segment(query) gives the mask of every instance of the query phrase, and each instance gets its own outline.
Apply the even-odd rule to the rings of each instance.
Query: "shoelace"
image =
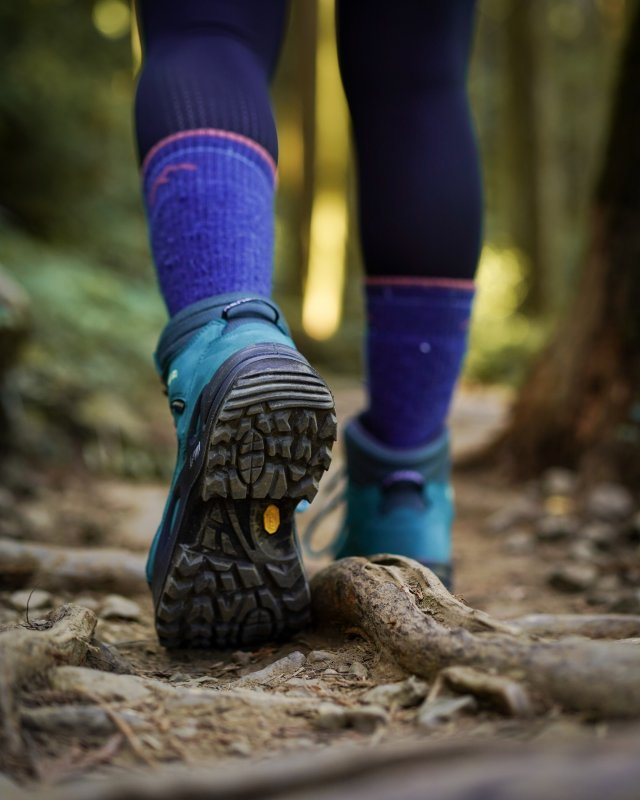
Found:
[[[327,481],[326,486],[327,497],[323,505],[309,522],[302,536],[302,545],[305,555],[315,558],[320,558],[337,552],[343,544],[347,534],[346,519],[342,524],[336,536],[326,545],[320,548],[313,547],[313,539],[322,522],[335,510],[346,503],[346,485],[347,475],[346,468],[342,467]]]

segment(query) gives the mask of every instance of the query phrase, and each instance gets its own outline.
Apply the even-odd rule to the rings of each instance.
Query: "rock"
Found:
[[[414,676],[410,676],[406,680],[395,683],[379,685],[365,692],[361,699],[365,702],[391,709],[397,707],[406,708],[414,706],[421,702],[426,697],[428,690],[428,685]]]
[[[177,672],[172,675],[169,679],[172,683],[183,683],[190,682],[190,677],[188,674],[181,672]]]
[[[578,484],[578,477],[576,473],[570,470],[556,467],[548,469],[543,475],[541,481],[541,488],[543,493],[546,497],[561,495],[568,496],[572,495],[576,492]]]
[[[141,617],[141,610],[139,605],[133,601],[120,595],[113,594],[106,597],[101,606],[98,616],[102,619],[109,620],[118,619],[130,621],[139,621]]]
[[[337,675],[339,674],[337,670],[332,668],[328,668],[324,670],[323,669],[323,674],[326,675],[332,676],[333,675]]]
[[[539,542],[553,542],[566,540],[575,536],[579,529],[579,522],[577,518],[569,515],[547,515],[538,521],[535,527],[535,535]]]
[[[569,557],[576,562],[592,562],[598,555],[592,544],[587,541],[579,540],[572,544],[569,551]]]
[[[135,670],[130,662],[120,654],[116,647],[94,639],[91,643],[91,647],[87,655],[86,667],[87,666],[98,670],[120,674],[133,674]]]
[[[36,610],[46,608],[52,606],[52,595],[47,591],[36,589],[24,589],[12,593],[9,599],[11,605],[14,609],[19,611]]]
[[[107,735],[117,729],[111,717],[100,707],[93,705],[63,705],[50,707],[24,708],[21,712],[21,718],[24,725],[30,728],[57,735],[63,731],[71,732],[77,735]],[[118,712],[132,728],[144,728],[146,724],[144,718],[134,712],[128,710],[124,712]]]
[[[245,651],[236,651],[231,654],[233,661],[243,666],[248,666],[252,662],[253,658],[253,654]]]
[[[53,512],[44,505],[33,505],[20,507],[20,515],[22,523],[28,530],[33,537],[37,539],[49,533],[54,527],[54,519]]]
[[[379,706],[369,705],[350,708],[343,707],[333,703],[320,703],[315,720],[316,726],[324,730],[339,730],[345,728],[352,728],[361,733],[372,733],[380,726],[388,723],[387,711]]]
[[[101,605],[101,600],[93,597],[87,596],[80,596],[74,599],[74,604],[87,608],[97,613]]]
[[[640,614],[640,589],[635,589],[624,593],[615,600],[611,605],[609,609],[610,611],[615,613],[636,614]]]
[[[388,724],[389,719],[386,711],[382,707],[374,705],[367,705],[348,709],[347,714],[347,718],[348,726],[361,733],[367,734],[375,732],[379,726]]]
[[[320,664],[332,661],[336,658],[335,654],[328,651],[322,650],[314,650],[309,652],[307,656],[307,664]]]
[[[590,521],[583,526],[580,532],[581,538],[601,550],[608,550],[614,547],[619,537],[619,529],[614,525],[608,522],[600,521]]]
[[[638,511],[633,517],[629,526],[628,531],[628,538],[633,542],[640,542],[640,511]]]
[[[475,698],[471,695],[464,695],[452,698],[440,698],[426,702],[419,708],[416,720],[418,727],[425,729],[430,729],[466,711],[474,711],[477,706]]]
[[[335,731],[347,727],[347,716],[346,711],[343,707],[333,703],[321,703],[318,708],[316,716],[314,721],[316,726],[324,730],[328,730]]]
[[[228,750],[230,754],[242,757],[248,757],[252,755],[252,751],[251,747],[248,742],[238,740],[230,744]]]
[[[360,662],[356,661],[351,664],[349,670],[349,674],[354,676],[360,680],[366,680],[368,677],[368,671],[366,667]]]
[[[504,550],[511,555],[528,555],[532,553],[534,549],[534,542],[530,533],[524,529],[520,529],[509,534],[506,538],[504,544]]]
[[[0,509],[3,513],[3,517],[7,514],[12,513],[15,507],[15,499],[13,493],[7,488],[0,486]]]
[[[133,703],[153,697],[149,686],[151,682],[137,676],[129,675],[118,675],[82,667],[63,666],[56,669],[52,674],[50,681],[52,689],[63,692],[68,692],[89,695],[96,695],[103,699],[118,699]]]
[[[548,577],[548,582],[552,587],[561,591],[571,593],[584,591],[591,588],[595,583],[598,577],[598,570],[594,565],[585,563],[567,563],[555,567],[550,573]]]
[[[11,780],[6,774],[0,772],[0,797],[4,797],[5,793],[9,794],[8,793],[13,790],[18,790],[18,785]]]
[[[172,735],[177,737],[180,741],[191,741],[195,739],[199,736],[199,731],[197,725],[186,725],[178,727],[172,730]]]
[[[345,662],[341,662],[336,665],[335,670],[340,674],[345,674],[349,672],[350,670],[350,664],[349,664]]]
[[[601,520],[622,521],[628,518],[634,510],[634,502],[631,493],[623,486],[611,483],[604,483],[595,487],[588,495],[585,506],[587,515]]]
[[[269,685],[291,676],[301,668],[306,663],[306,658],[304,654],[298,651],[295,651],[285,657],[281,658],[260,670],[248,674],[242,677],[237,681],[236,685],[256,684]]]
[[[492,533],[502,533],[508,530],[517,524],[525,522],[530,522],[538,518],[541,513],[541,508],[538,502],[531,498],[527,497],[521,497],[513,503],[508,506],[493,513],[487,520],[485,524],[486,529]]]

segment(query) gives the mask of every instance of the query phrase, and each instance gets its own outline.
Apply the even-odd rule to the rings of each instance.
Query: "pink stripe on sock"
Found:
[[[228,131],[216,129],[208,129],[196,129],[175,133],[159,141],[146,155],[142,165],[143,174],[147,168],[151,160],[156,153],[165,146],[171,143],[193,136],[207,136],[218,139],[223,139],[240,143],[256,152],[265,162],[270,170],[275,179],[277,172],[277,166],[271,154],[263,147],[253,140],[240,134]]]
[[[475,290],[475,281],[470,279],[433,278],[429,277],[407,276],[370,276],[365,279],[365,284],[369,286],[410,286],[431,287],[455,289],[459,289],[471,291]]]
[[[194,164],[185,162],[166,166],[153,183],[149,192],[149,203],[152,207],[155,203],[155,199],[158,188],[162,185],[169,183],[171,174],[178,171],[197,171],[197,166]]]

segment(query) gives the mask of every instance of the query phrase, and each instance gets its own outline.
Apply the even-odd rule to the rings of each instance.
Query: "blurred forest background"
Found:
[[[25,0],[0,3],[0,267],[24,292],[25,298],[0,277],[0,326],[14,331],[13,340],[5,333],[0,368],[5,368],[22,329],[30,332],[2,393],[5,439],[10,427],[18,430],[19,449],[28,456],[63,463],[78,455],[88,469],[142,477],[168,474],[173,432],[150,358],[166,315],[155,285],[139,193],[131,110],[139,53],[130,5],[122,0]],[[635,3],[630,0],[480,0],[470,88],[483,159],[486,210],[485,239],[466,381],[517,385],[573,299],[584,259],[594,186],[601,167],[620,52]],[[361,325],[360,266],[354,210],[354,180],[346,110],[341,91],[335,53],[332,0],[292,3],[290,28],[274,87],[281,151],[277,225],[276,294],[303,349],[327,375],[360,376]]]

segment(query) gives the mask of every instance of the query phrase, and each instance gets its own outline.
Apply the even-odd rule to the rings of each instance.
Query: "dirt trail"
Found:
[[[165,652],[155,640],[149,595],[143,590],[123,595],[86,586],[73,592],[28,582],[29,565],[11,577],[3,574],[0,595],[0,631],[28,619],[30,624],[67,602],[91,609],[99,619],[83,666],[58,666],[32,674],[13,702],[21,734],[18,746],[2,754],[0,781],[53,785],[84,776],[114,775],[124,768],[167,764],[198,765],[231,759],[237,761],[294,752],[314,752],[332,745],[379,745],[390,742],[455,740],[459,737],[541,740],[557,737],[591,741],[617,732],[618,725],[591,724],[587,719],[554,712],[528,719],[506,716],[455,693],[444,693],[439,713],[422,711],[430,687],[383,659],[377,648],[356,628],[344,634],[308,631],[282,646],[265,647],[253,652]],[[455,529],[456,588],[469,604],[502,619],[530,613],[558,613],[611,610],[611,561],[602,568],[600,555],[581,561],[596,574],[589,586],[574,588],[548,576],[559,565],[573,559],[564,536],[535,536],[536,515],[554,513],[562,521],[572,500],[560,492],[534,502],[534,487],[510,487],[490,469],[455,474],[458,514]],[[157,485],[129,485],[121,481],[89,481],[77,476],[44,476],[32,495],[3,492],[0,507],[12,510],[0,520],[0,535],[8,540],[99,548],[107,546],[131,550],[138,571],[162,510],[165,488]],[[460,395],[452,419],[454,451],[458,456],[486,442],[502,423],[507,401],[497,393],[467,392]],[[339,419],[343,422],[362,402],[359,388],[346,385],[337,391]],[[340,510],[326,518],[317,536],[320,543],[334,535],[340,521]],[[301,516],[300,529],[327,500],[324,488],[310,510]],[[339,472],[343,458],[339,446],[331,472]],[[307,566],[313,575],[326,561],[311,562]]]

